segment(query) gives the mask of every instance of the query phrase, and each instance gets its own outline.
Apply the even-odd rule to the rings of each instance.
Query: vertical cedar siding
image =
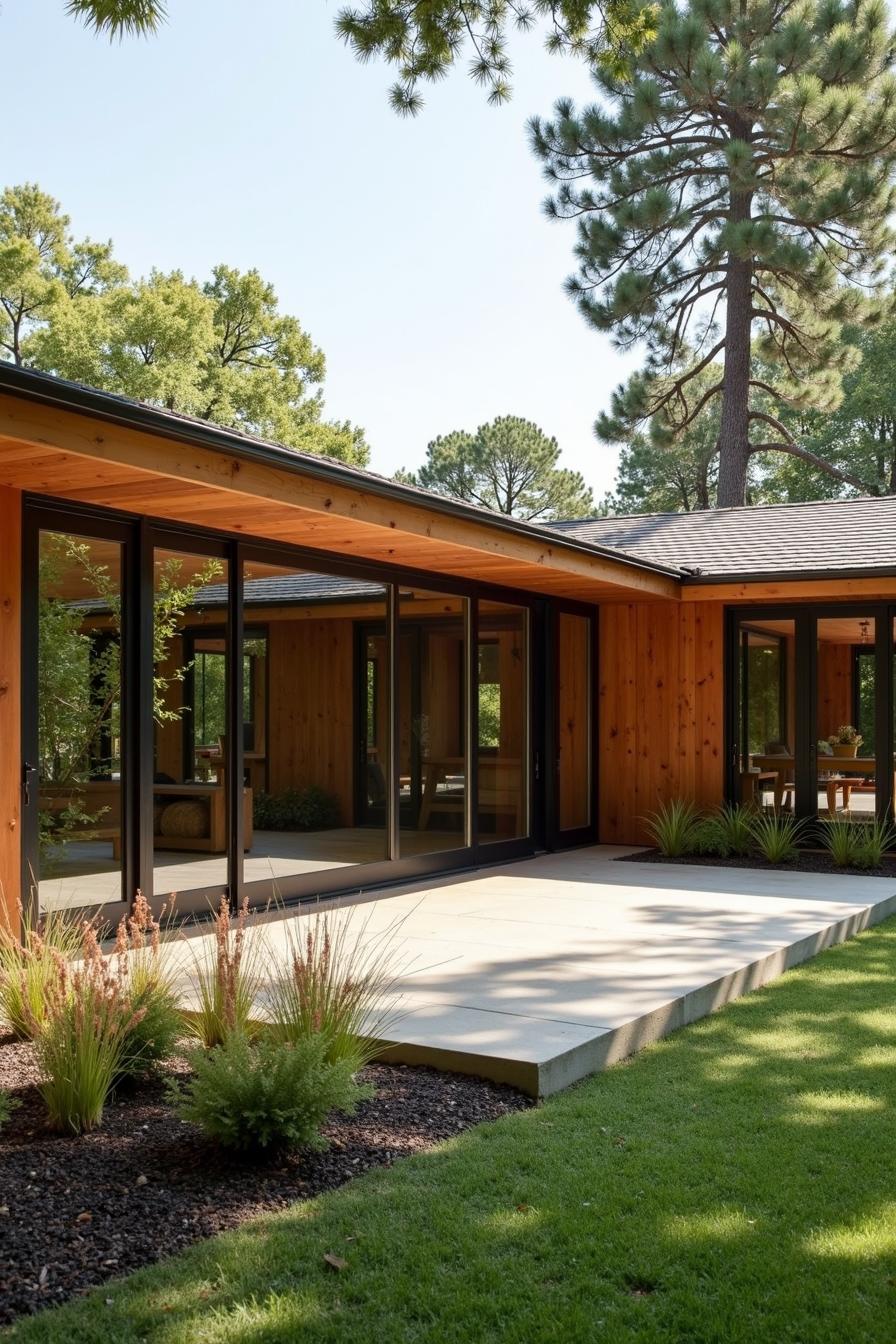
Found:
[[[719,804],[724,792],[724,713],[723,708],[724,604],[703,602],[688,604],[657,603],[607,604],[600,610],[599,699],[599,839],[605,843],[635,844],[647,841],[642,819],[662,802],[681,795],[707,807]]]
[[[22,495],[20,491],[0,486],[0,759],[2,763],[0,770],[0,922],[8,920],[13,927],[18,927],[18,901],[22,897],[21,866],[21,798],[19,768],[21,757],[21,613]]]

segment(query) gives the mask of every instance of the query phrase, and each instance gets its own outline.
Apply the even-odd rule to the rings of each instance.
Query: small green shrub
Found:
[[[4,1091],[0,1089],[0,1132],[8,1122],[12,1111],[20,1104],[17,1100]]]
[[[18,1039],[29,1039],[42,1026],[46,1015],[45,1005],[59,988],[61,966],[80,952],[85,926],[61,913],[49,912],[36,922],[19,904],[21,938],[5,913],[0,926],[0,1019]]]
[[[705,857],[728,858],[731,852],[725,832],[719,823],[718,817],[713,815],[698,818],[693,831],[690,847],[691,853]]]
[[[859,866],[859,856],[862,843],[862,826],[851,820],[837,819],[821,823],[820,840],[822,845],[830,854],[835,866],[848,867]]]
[[[729,803],[719,808],[713,815],[713,820],[723,841],[728,854],[738,857],[748,857],[754,847],[753,824],[755,817],[755,809],[742,805]]]
[[[771,863],[784,863],[793,861],[798,855],[800,843],[806,824],[792,816],[772,813],[759,813],[753,818],[751,830],[755,844],[762,857]]]
[[[255,1002],[263,981],[262,958],[263,944],[259,936],[248,938],[248,905],[245,900],[234,922],[227,899],[223,896],[214,923],[214,938],[202,940],[200,953],[193,958],[193,975],[199,1004],[188,1020],[188,1027],[204,1048],[211,1049],[223,1043],[234,1032],[250,1037],[254,1032],[253,1021]]]
[[[861,835],[856,849],[855,864],[861,868],[881,868],[886,853],[896,848],[896,826],[875,820],[860,826]]]
[[[645,822],[647,830],[664,856],[672,858],[685,856],[694,852],[694,845],[697,837],[696,832],[701,820],[693,802],[676,799],[660,806],[657,811],[648,815]]]
[[[392,946],[395,924],[378,933],[370,933],[370,915],[357,927],[354,909],[294,921],[287,928],[288,953],[285,967],[273,980],[270,992],[271,1033],[276,1040],[297,1044],[317,1034],[326,1040],[328,1061],[347,1060],[355,1073],[381,1051],[380,1041],[396,1018],[395,970]]]
[[[128,1037],[139,1021],[139,1010],[134,1010],[119,975],[115,974],[100,949],[94,929],[88,925],[85,935],[82,961],[73,968],[56,952],[59,974],[45,1001],[43,1022],[34,1033],[35,1052],[44,1080],[38,1087],[47,1108],[50,1126],[58,1131],[81,1133],[100,1126],[106,1101],[120,1072]]]
[[[223,1043],[208,1051],[194,1050],[189,1058],[194,1075],[184,1083],[171,1085],[172,1100],[180,1117],[198,1127],[209,1138],[227,1148],[252,1151],[325,1146],[319,1130],[332,1110],[350,1112],[371,1090],[359,1087],[353,1080],[350,1060],[327,1060],[327,1040],[319,1034],[293,1044],[281,1042],[266,1034],[253,1043],[241,1032],[231,1032]]]
[[[308,831],[329,829],[339,824],[340,812],[338,799],[316,786],[309,786],[304,788],[292,788],[276,794],[259,792],[254,795],[253,808],[253,821],[256,829],[275,831]]]

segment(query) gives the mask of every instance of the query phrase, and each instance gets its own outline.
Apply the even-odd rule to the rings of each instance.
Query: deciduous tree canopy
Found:
[[[255,270],[244,272],[219,264],[203,285],[178,272],[152,272],[147,279],[130,280],[126,268],[113,258],[111,242],[77,241],[57,201],[32,184],[6,189],[0,197],[0,350],[7,358],[110,391],[276,440],[290,447],[334,456],[364,466],[369,454],[360,428],[323,420],[324,355],[296,318],[280,313],[275,289]]]

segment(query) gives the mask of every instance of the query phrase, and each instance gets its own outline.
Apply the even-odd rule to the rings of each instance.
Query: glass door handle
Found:
[[[27,762],[23,762],[21,779],[23,806],[29,806],[31,797],[31,777],[37,773],[37,767]]]

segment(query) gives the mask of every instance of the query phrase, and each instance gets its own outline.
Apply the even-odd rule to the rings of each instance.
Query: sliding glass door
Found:
[[[430,587],[399,571],[357,565],[284,547],[254,547],[232,538],[77,511],[49,501],[28,508],[29,623],[25,632],[26,740],[23,774],[26,861],[39,909],[100,909],[112,920],[138,892],[185,915],[246,895],[254,902],[305,898],[531,852],[542,827],[533,827],[533,801],[545,727],[533,697],[536,603],[515,594],[471,584]],[[560,686],[569,733],[561,755],[565,829],[577,833],[590,810],[590,620],[569,615],[560,627],[570,651]]]
[[[894,744],[894,612],[885,606],[806,606],[729,611],[728,713],[729,717],[729,797],[762,807],[791,812],[805,818],[848,818],[859,821],[891,816],[893,804]]]

